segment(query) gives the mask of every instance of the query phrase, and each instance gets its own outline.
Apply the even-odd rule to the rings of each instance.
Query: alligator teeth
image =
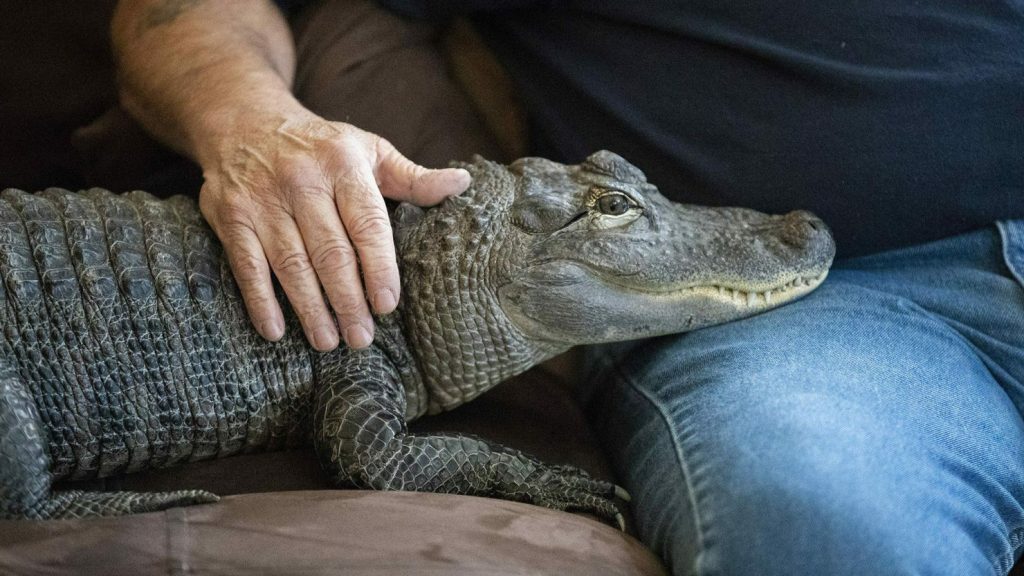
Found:
[[[726,298],[737,305],[751,307],[763,299],[764,304],[770,306],[776,298],[785,298],[790,291],[815,285],[824,279],[826,272],[816,277],[797,277],[785,283],[778,287],[761,292],[749,292],[720,285],[697,287],[689,287],[688,290],[695,291],[699,288],[706,290],[715,289],[720,297]]]

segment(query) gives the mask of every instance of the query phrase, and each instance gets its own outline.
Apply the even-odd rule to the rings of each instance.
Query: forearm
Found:
[[[259,114],[282,117],[301,108],[289,92],[295,66],[294,46],[287,24],[279,10],[268,0],[122,0],[117,6],[112,27],[113,47],[118,66],[122,105],[158,139],[203,164],[216,156],[215,149],[226,133],[237,129],[239,116]]]

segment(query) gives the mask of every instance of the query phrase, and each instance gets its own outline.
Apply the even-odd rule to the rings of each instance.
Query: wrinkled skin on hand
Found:
[[[374,327],[371,312],[384,315],[395,309],[401,291],[391,227],[383,198],[428,206],[467,189],[471,177],[462,169],[428,170],[406,159],[387,140],[342,122],[329,122],[305,110],[286,115],[256,116],[235,127],[215,146],[215,153],[202,161],[205,180],[199,199],[202,213],[222,241],[252,322],[261,335],[270,340],[279,340],[285,331],[284,318],[271,283],[271,271],[277,277],[312,346],[322,351],[338,347],[339,332],[349,346],[360,349],[372,343]]]

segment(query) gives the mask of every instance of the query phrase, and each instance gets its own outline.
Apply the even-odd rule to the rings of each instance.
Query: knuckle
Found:
[[[311,183],[307,181],[294,181],[286,184],[286,188],[291,200],[296,201],[314,201],[333,197],[332,192],[324,185]]]
[[[250,312],[250,316],[255,320],[262,322],[272,319],[272,307],[277,304],[277,300],[260,289],[254,292],[246,294],[245,301]]]
[[[311,292],[307,291],[300,291],[296,292],[288,293],[287,298],[292,308],[303,326],[309,327],[329,323],[330,319],[328,315],[327,307],[321,295],[318,291]]]
[[[312,301],[307,303],[293,302],[293,306],[301,324],[307,327],[314,327],[326,323],[326,309],[322,304]]]
[[[335,170],[346,169],[359,165],[365,160],[366,152],[363,146],[349,134],[342,134],[325,143],[321,153],[325,160],[330,160],[331,165]]]
[[[386,160],[400,155],[396,148],[386,139],[378,135],[374,135],[372,141],[374,150],[379,160]]]
[[[282,219],[291,220],[294,216],[294,211],[286,195],[280,190],[276,188],[268,188],[262,193],[253,198],[254,206],[254,214],[260,219],[265,221],[269,219]]]
[[[272,296],[265,293],[264,291],[259,290],[252,293],[247,293],[243,292],[244,301],[250,317],[257,326],[266,322],[274,319],[274,311],[278,304],[277,300]]]
[[[239,260],[248,259],[253,267],[258,267],[260,262],[258,256],[250,247],[251,240],[256,237],[255,228],[247,222],[235,222],[215,226],[215,232],[223,244],[233,267],[239,264],[244,264]]]
[[[331,304],[336,316],[338,317],[340,324],[344,327],[363,322],[368,315],[368,310],[365,302],[362,298],[348,296],[333,299]],[[359,293],[361,296],[361,287]]]
[[[347,241],[340,239],[333,239],[321,243],[312,251],[311,258],[313,266],[318,270],[339,270],[350,266],[355,263],[356,259],[355,253]]]
[[[358,157],[362,154],[361,147],[358,141],[350,131],[343,131],[326,143],[326,151],[333,155],[340,161],[344,163],[349,162]]]
[[[386,215],[380,211],[376,210],[369,210],[351,218],[350,224],[347,228],[349,235],[356,239],[363,241],[375,238],[386,237],[390,237],[391,231],[390,221]]]
[[[259,281],[263,275],[265,263],[251,254],[240,254],[232,258],[232,266],[234,273],[239,284],[252,284]]]
[[[400,284],[398,280],[398,269],[396,259],[391,255],[384,257],[368,258],[360,262],[364,278],[367,285],[370,289],[385,288],[390,288],[395,292]]]
[[[216,219],[228,226],[235,225],[235,226],[242,225],[247,227],[251,224],[252,214],[250,204],[242,199],[234,196],[229,196],[222,199],[214,210],[216,214]]]
[[[370,192],[370,181],[363,174],[358,165],[346,163],[338,166],[333,177],[339,190],[343,191],[346,195],[361,194],[366,194]]]
[[[303,251],[295,251],[285,253],[274,261],[274,269],[283,275],[292,275],[305,273],[311,269],[311,262],[309,256]]]

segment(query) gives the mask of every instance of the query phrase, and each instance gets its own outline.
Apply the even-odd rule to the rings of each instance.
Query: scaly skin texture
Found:
[[[574,468],[548,465],[520,452],[481,439],[457,435],[409,434],[406,423],[422,415],[454,408],[508,378],[576,344],[628,339],[690,329],[753,314],[805,294],[824,278],[834,250],[825,226],[805,213],[774,217],[741,210],[674,206],[659,195],[638,170],[611,153],[601,151],[577,167],[526,158],[507,167],[481,160],[465,165],[475,179],[469,192],[428,211],[402,204],[393,216],[405,294],[396,313],[378,319],[378,332],[371,348],[317,353],[307,346],[293,314],[281,342],[266,342],[253,330],[219,244],[190,199],[158,200],[141,191],[119,196],[100,190],[75,193],[53,189],[36,194],[7,189],[0,200],[0,517],[45,519],[126,514],[217,500],[202,490],[156,493],[50,491],[53,481],[100,477],[312,442],[329,476],[340,486],[496,496],[561,509],[586,510],[622,522],[613,499],[625,492]]]

